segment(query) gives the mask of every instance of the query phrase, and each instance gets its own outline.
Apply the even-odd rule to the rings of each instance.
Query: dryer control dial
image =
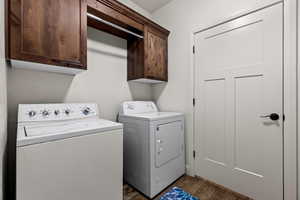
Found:
[[[64,113],[67,115],[69,115],[71,112],[71,110],[69,109],[65,109]]]

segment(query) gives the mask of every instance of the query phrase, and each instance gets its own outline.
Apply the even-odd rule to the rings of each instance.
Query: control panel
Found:
[[[98,114],[98,109],[97,104],[83,104],[77,103],[79,104],[73,103],[75,104],[20,104],[19,107],[18,120],[19,122],[50,121],[62,120],[77,119],[85,118],[95,116],[99,115]]]
[[[127,101],[129,102],[124,102],[121,106],[120,110],[120,114],[127,115],[132,114],[145,113],[158,112],[158,110],[154,102],[148,101]]]

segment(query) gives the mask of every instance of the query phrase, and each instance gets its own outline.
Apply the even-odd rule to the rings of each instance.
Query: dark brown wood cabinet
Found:
[[[137,80],[135,81],[154,83],[162,81],[168,81],[168,38],[169,32],[164,33],[156,30],[156,29],[146,25],[144,28],[144,40],[134,39],[128,40],[128,80]]]
[[[168,45],[168,35],[162,33],[152,28],[148,27],[147,26],[145,33],[145,45],[146,43],[145,50],[145,78],[154,79],[163,81],[167,81],[168,79],[168,51],[167,53]]]
[[[9,42],[7,46],[7,58],[11,60],[19,60],[51,65],[62,66],[81,69],[87,69],[86,58],[87,48],[86,46],[87,40],[86,36],[87,32],[86,8],[87,8],[86,0],[7,0],[7,38]]]
[[[80,69],[87,69],[87,26],[91,26],[95,28],[115,35],[123,38],[128,41],[128,80],[137,80],[137,81],[154,83],[168,80],[168,39],[169,31],[119,2],[115,0],[6,0],[6,41],[6,54],[8,60],[26,61],[36,63],[47,64],[47,72],[50,64],[50,71],[62,71],[53,66],[63,66],[69,69],[76,69],[75,74]]]
[[[115,0],[87,0],[88,8],[88,12],[94,15],[111,22],[130,31],[143,36],[143,39],[132,36],[126,33],[114,28],[98,22],[92,19],[88,18],[88,25],[103,31],[105,31],[126,39],[128,42],[127,49],[128,47],[128,66],[127,79],[141,82],[155,83],[168,81],[168,37],[170,32],[159,25],[148,19],[126,6]]]

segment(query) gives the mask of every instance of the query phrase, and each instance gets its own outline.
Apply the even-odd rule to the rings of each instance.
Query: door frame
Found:
[[[300,119],[298,116],[298,112],[300,112],[300,105],[298,108],[298,101],[300,104],[300,80],[298,84],[298,77],[300,77],[300,66],[298,62],[298,56],[300,56],[300,52],[298,50],[298,43],[300,46],[300,40],[298,40],[298,25],[300,28],[300,15],[298,12],[300,9],[300,0],[282,0],[269,4],[261,4],[251,9],[247,9],[227,18],[221,19],[213,23],[196,27],[190,35],[190,50],[191,48],[190,57],[190,86],[189,99],[192,103],[195,96],[195,74],[194,76],[195,66],[194,55],[193,51],[195,34],[228,22],[240,17],[247,15],[272,6],[279,3],[283,3],[283,24],[284,22],[283,33],[283,77],[283,105],[285,120],[283,127],[284,138],[283,139],[283,188],[284,200],[298,200],[298,189],[300,192],[300,185],[297,183],[300,178],[298,160],[300,160],[300,149],[298,149],[298,143],[300,143],[300,137],[298,137],[298,124],[300,124]],[[187,173],[193,176],[196,176],[195,161],[193,157],[193,152],[195,149],[195,112],[193,104],[191,103],[188,105],[189,112],[193,114],[192,123],[192,131],[193,135],[188,142],[192,146],[187,149],[188,153],[188,158],[190,166],[187,169]]]

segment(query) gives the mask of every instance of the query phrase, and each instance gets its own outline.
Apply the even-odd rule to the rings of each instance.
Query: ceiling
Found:
[[[171,1],[173,0],[130,0],[132,1],[138,5],[151,13],[158,9],[162,7]]]

